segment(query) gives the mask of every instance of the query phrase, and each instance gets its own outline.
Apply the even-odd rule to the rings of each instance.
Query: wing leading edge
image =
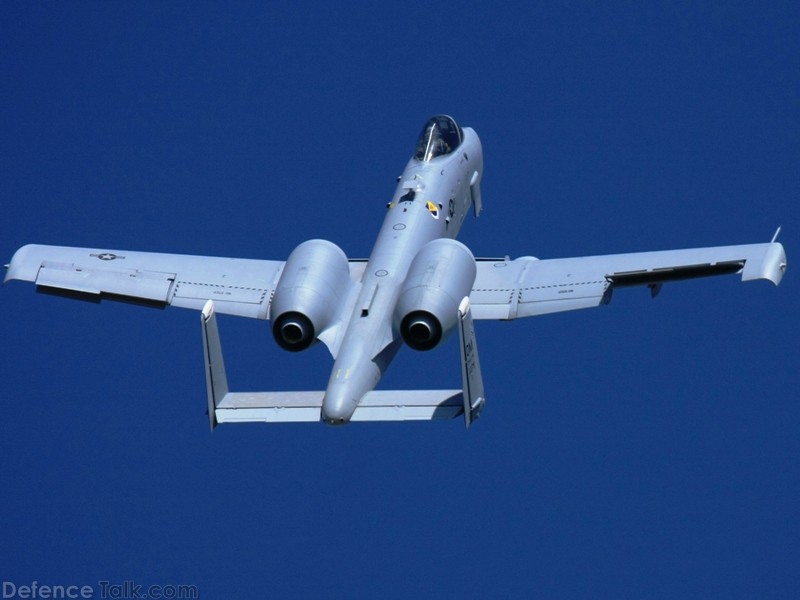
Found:
[[[740,273],[743,281],[766,279],[778,286],[786,268],[786,255],[781,243],[771,243],[570,258],[541,260],[531,257],[523,257],[513,260],[479,260],[475,282],[470,298],[474,318],[506,320],[598,306],[609,302],[614,288],[641,285],[649,286],[653,295],[657,294],[663,283],[706,276]]]

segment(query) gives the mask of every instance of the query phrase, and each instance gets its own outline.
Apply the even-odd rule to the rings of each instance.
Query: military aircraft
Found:
[[[40,292],[99,302],[105,298],[163,308],[168,305],[201,310],[210,429],[223,422],[266,422],[323,421],[334,426],[352,421],[424,420],[463,415],[468,428],[486,404],[472,319],[506,320],[605,305],[616,288],[647,285],[654,298],[666,282],[722,274],[740,274],[743,281],[765,279],[779,285],[787,265],[784,249],[774,236],[770,243],[545,260],[532,257],[476,259],[467,247],[455,239],[471,207],[476,217],[481,211],[482,146],[476,132],[445,115],[435,115],[424,124],[413,154],[400,177],[369,260],[351,260],[331,241],[316,239],[299,244],[284,261],[208,257],[112,250],[30,245],[18,249],[7,268],[5,280],[32,281]],[[215,313],[271,320],[274,339],[285,350],[299,352],[319,341],[327,346],[335,362],[325,391],[235,393],[229,392]],[[459,331],[463,389],[386,391],[374,389],[403,343],[418,351],[431,350],[453,331]]]

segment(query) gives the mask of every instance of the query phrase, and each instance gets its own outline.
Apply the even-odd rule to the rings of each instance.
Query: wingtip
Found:
[[[17,249],[11,259],[10,263],[5,265],[5,274],[3,282],[4,284],[12,280],[35,281],[43,259],[40,253],[37,253],[37,245],[28,244]]]

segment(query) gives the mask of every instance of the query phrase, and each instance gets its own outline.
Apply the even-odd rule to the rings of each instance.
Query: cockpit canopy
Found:
[[[460,145],[463,139],[463,132],[460,126],[451,117],[444,115],[437,115],[432,117],[426,122],[418,138],[414,158],[420,161],[427,162],[437,157],[451,153]]]

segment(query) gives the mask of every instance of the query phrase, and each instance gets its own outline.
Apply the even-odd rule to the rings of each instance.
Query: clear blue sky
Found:
[[[100,581],[198,585],[203,598],[268,597],[795,598],[800,588],[800,427],[797,281],[800,165],[800,6],[797,2],[733,3],[361,3],[54,3],[0,3],[0,123],[0,258],[5,262],[25,242],[280,259],[306,238],[329,238],[353,257],[367,257],[395,183],[426,117],[443,111],[480,133],[485,153],[484,214],[468,222],[461,238],[479,256],[568,256],[768,241],[779,224],[791,266],[781,287],[730,277],[668,285],[654,302],[644,288],[620,291],[608,307],[510,323],[479,323],[477,332],[488,398],[483,418],[466,433],[461,421],[422,424],[227,426],[208,432],[198,313],[178,309],[156,311],[108,302],[98,306],[35,294],[33,286],[15,283],[1,289],[0,580],[95,586]],[[222,317],[220,324],[231,386],[240,390],[321,389],[332,363],[321,346],[295,356],[277,348],[264,322]],[[451,343],[430,353],[401,352],[383,387],[451,387],[460,383],[456,347]]]

